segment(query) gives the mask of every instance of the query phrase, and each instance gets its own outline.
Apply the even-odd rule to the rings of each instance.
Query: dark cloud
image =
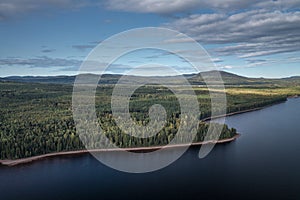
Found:
[[[299,56],[295,53],[286,53],[279,57],[270,58],[266,59],[256,59],[254,58],[246,59],[247,64],[246,67],[250,67],[262,65],[268,65],[272,64],[275,65],[280,64],[284,64],[299,63],[300,61],[300,60]]]
[[[300,0],[254,0],[250,1],[226,0],[211,0],[207,1],[195,0],[186,0],[182,1],[166,0],[142,0],[144,1],[136,0],[108,0],[104,5],[109,9],[129,12],[146,13],[169,14],[175,14],[197,10],[211,10],[224,13],[229,12],[233,13],[238,10],[247,10],[260,8],[273,9],[279,9],[284,10],[295,9],[299,8],[300,4]]]
[[[46,68],[50,69],[53,68],[57,68],[56,71],[77,71],[81,65],[83,61],[81,60],[74,59],[52,58],[46,56],[42,56],[40,57],[24,59],[26,58],[7,57],[9,58],[0,58],[0,67],[5,66],[3,67],[12,66],[28,67],[35,68]],[[128,70],[132,69],[132,66],[115,63],[110,64],[106,63],[101,63],[97,61],[93,61],[91,60],[89,61],[85,61],[85,69],[84,73],[89,72],[93,73],[94,72],[98,72],[104,70],[106,66],[110,66],[106,69],[107,72],[114,73],[123,73]]]
[[[110,0],[105,4],[108,9],[130,12],[144,13],[169,14],[187,13],[192,10],[197,11],[205,11],[209,10],[214,11],[210,14],[194,14],[183,17],[175,18],[169,23],[164,25],[165,27],[177,30],[191,36],[202,44],[222,44],[221,48],[214,49],[210,51],[216,56],[236,55],[240,57],[253,57],[300,51],[300,0],[256,0],[252,1],[220,0],[201,1],[195,0],[178,1],[168,0]],[[178,38],[178,40],[166,41],[170,43],[189,42]]]
[[[183,32],[197,40],[202,44],[221,44],[222,47],[217,47],[209,50],[215,57],[231,55],[236,55],[242,58],[251,58],[282,53],[296,52],[300,51],[300,0],[261,0],[245,1],[229,0],[211,0],[207,1],[191,0],[180,1],[166,0],[109,0],[101,3],[108,9],[128,12],[147,13],[155,13],[161,15],[169,15],[181,13],[185,14],[171,20],[171,22],[163,26]],[[100,3],[94,1],[76,0],[0,0],[0,21],[17,15],[39,10],[51,8],[70,9],[80,8],[89,5],[100,5]],[[72,66],[77,60],[42,57],[29,59],[22,59],[14,58],[0,59],[0,65],[16,65],[26,64],[33,67],[38,66]],[[71,46],[74,48],[83,51],[94,48],[99,42],[93,42],[85,44]],[[191,11],[204,11],[212,14],[187,14]],[[46,47],[41,51],[44,53],[49,53],[55,50]],[[178,38],[178,40],[166,41],[170,43],[188,42]],[[252,63],[262,63],[265,61],[258,61]],[[222,62],[222,60],[217,60],[214,62]]]
[[[22,14],[38,10],[46,10],[50,8],[63,9],[77,9],[88,6],[94,6],[105,7],[111,10],[116,10],[129,12],[146,13],[153,13],[165,15],[169,15],[181,13],[187,13],[194,10],[211,10],[221,12],[232,12],[243,9],[243,10],[260,8],[262,7],[267,8],[288,9],[299,8],[300,4],[300,0],[255,0],[249,1],[227,0],[211,0],[207,1],[191,0],[178,1],[170,0],[110,0],[101,2],[90,0],[0,0],[0,19],[6,19]],[[112,22],[109,18],[106,22]]]
[[[262,10],[254,10],[233,14],[223,14],[219,13],[211,14],[197,14],[184,18],[176,20],[166,25],[168,27],[178,30],[191,36],[201,43],[212,44],[223,44],[223,47],[214,49],[215,53],[220,56],[229,55],[237,55],[241,57],[250,57],[274,54],[288,52],[300,51],[300,12],[296,11],[284,12],[276,10],[277,11]],[[180,37],[178,40],[172,42],[180,42]]]
[[[251,64],[254,63],[258,63],[265,62],[268,60],[264,59],[249,59],[245,60],[248,61],[246,62]]]
[[[244,9],[252,6],[255,2],[259,2],[258,0],[248,1],[225,0],[219,1],[221,0],[211,0],[207,1],[191,0],[178,1],[170,0],[142,0],[144,1],[136,0],[108,0],[105,5],[108,9],[124,11],[130,12],[147,13],[167,14],[185,12],[198,9],[204,9],[225,10]]]
[[[21,66],[38,67],[57,67],[76,66],[81,66],[79,65],[83,62],[82,61],[74,59],[73,59],[51,58],[46,56],[41,56],[43,57],[29,58],[28,59],[22,58],[1,58],[0,61],[0,66]]]

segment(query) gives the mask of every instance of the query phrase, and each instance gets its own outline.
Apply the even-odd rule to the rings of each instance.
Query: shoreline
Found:
[[[136,152],[157,150],[163,148],[175,148],[191,146],[196,146],[210,144],[219,144],[231,142],[235,140],[241,135],[237,133],[236,135],[230,138],[214,141],[216,140],[212,140],[203,142],[196,142],[189,145],[190,144],[178,144],[167,146],[163,146],[143,147],[126,148],[118,149],[100,149],[84,150],[80,150],[61,152],[51,153],[35,156],[13,160],[0,160],[0,164],[3,166],[7,166],[11,167],[17,165],[30,163],[34,161],[50,158],[61,156],[76,155],[87,154],[87,153],[108,152],[129,151]]]
[[[205,122],[216,119],[230,116],[237,115],[250,112],[255,111],[261,110],[266,108],[269,107],[279,104],[286,102],[288,99],[293,98],[298,98],[298,96],[294,96],[290,97],[287,97],[286,100],[279,102],[278,102],[268,105],[260,107],[249,109],[238,111],[233,112],[224,114],[223,115],[219,115],[211,117],[208,117],[200,120],[200,121]]]
[[[30,163],[34,161],[60,156],[77,155],[89,153],[104,152],[128,151],[138,152],[141,151],[150,151],[157,150],[163,148],[172,148],[185,147],[189,145],[187,144],[177,144],[175,145],[165,147],[167,146],[139,147],[129,148],[115,149],[108,149],[78,150],[61,152],[49,153],[41,155],[24,158],[13,160],[0,160],[0,166],[14,166],[22,164]],[[251,109],[248,109],[225,114],[226,115],[222,115],[211,117],[205,118],[201,120],[199,120],[203,122],[212,120],[224,117],[236,115],[245,113],[259,110],[278,104],[283,103],[289,99],[292,98],[296,98],[300,97],[297,95],[293,95],[295,96],[288,96],[285,101],[279,102],[264,106]],[[230,138],[214,141],[213,140],[204,142],[198,142],[190,144],[190,146],[196,146],[208,144],[212,144],[210,143],[216,144],[227,143],[235,140],[242,135],[238,133],[236,135]]]

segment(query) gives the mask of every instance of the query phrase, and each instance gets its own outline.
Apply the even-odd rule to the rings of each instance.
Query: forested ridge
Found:
[[[14,159],[33,156],[53,152],[85,149],[77,134],[72,114],[71,103],[73,85],[60,84],[18,83],[14,82],[0,82],[0,149],[0,159]],[[114,85],[102,85],[98,87],[96,99],[96,108],[99,121],[102,128],[110,140],[120,147],[134,147],[166,145],[174,137],[181,122],[179,121],[180,111],[179,106],[175,96],[166,88],[150,86],[142,87],[135,91],[130,103],[130,109],[132,118],[139,124],[147,124],[148,120],[148,111],[151,105],[156,104],[160,104],[164,106],[168,114],[166,126],[155,136],[145,139],[137,138],[124,134],[116,125],[112,117],[110,106],[110,96]],[[233,112],[268,105],[286,100],[287,96],[300,93],[298,88],[266,88],[260,89],[254,88],[230,88],[227,93],[227,99],[228,103],[227,112]],[[195,88],[201,108],[201,119],[210,116],[210,103],[209,94],[206,88]],[[205,135],[208,125],[199,121],[199,127],[195,141],[202,141]],[[232,128],[230,130],[225,124],[220,139],[229,138],[236,134],[236,130]],[[96,142],[90,145],[96,148],[100,145]]]

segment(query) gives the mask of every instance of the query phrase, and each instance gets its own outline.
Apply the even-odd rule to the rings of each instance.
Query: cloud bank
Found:
[[[224,44],[225,47],[216,48],[215,51],[218,55],[237,55],[241,57],[249,57],[267,55],[279,53],[298,51],[300,50],[300,12],[296,11],[290,12],[262,10],[254,10],[230,15],[228,14],[197,14],[176,20],[165,26],[185,33],[192,37],[201,43],[210,44]],[[179,40],[173,42],[180,42],[180,38]]]
[[[21,66],[38,67],[42,68],[43,67],[60,67],[77,66],[81,66],[79,65],[83,62],[82,61],[74,59],[53,58],[47,56],[39,56],[41,57],[31,58],[27,58],[29,59],[23,58],[0,58],[0,66],[15,66],[19,65]]]
[[[28,13],[34,11],[43,10],[51,8],[62,9],[75,9],[83,7],[88,5],[90,1],[78,0],[1,0],[0,3],[0,20],[3,20],[18,16],[18,15]]]

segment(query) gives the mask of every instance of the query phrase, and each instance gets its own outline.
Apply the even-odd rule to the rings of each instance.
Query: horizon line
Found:
[[[287,78],[300,77],[300,75],[294,75],[283,77],[267,77],[259,76],[261,77],[255,76],[257,77],[241,75],[237,73],[227,71],[223,70],[211,70],[209,71],[205,71],[197,73],[184,73],[176,75],[149,75],[151,76],[143,75],[126,74],[116,73],[106,73],[102,74],[92,73],[86,73],[72,74],[66,75],[68,74],[50,75],[14,75],[4,76],[0,76],[0,78],[5,78],[18,77],[22,78],[27,77],[37,78],[56,77],[72,77],[82,75],[95,75],[100,76],[107,75],[122,76],[126,76],[145,77],[174,77],[182,75],[184,76],[188,76],[197,75],[203,73],[211,72],[215,71],[228,73],[234,75],[240,76],[241,77],[259,79],[259,78],[268,79],[283,79]]]

